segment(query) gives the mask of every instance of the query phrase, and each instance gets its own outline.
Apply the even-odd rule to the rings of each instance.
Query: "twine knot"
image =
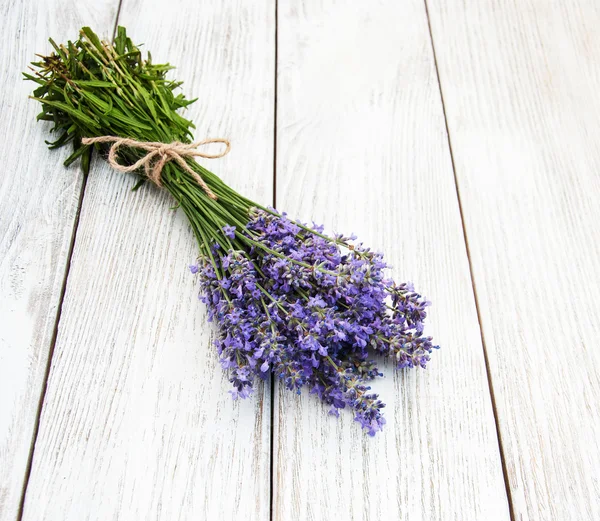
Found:
[[[180,165],[185,171],[189,173],[211,199],[216,201],[217,197],[198,173],[193,170],[185,158],[199,157],[213,159],[220,158],[226,155],[230,150],[230,142],[222,138],[211,138],[192,143],[183,143],[176,141],[170,143],[137,141],[133,139],[110,136],[102,136],[90,138],[82,138],[82,144],[87,145],[98,143],[113,143],[109,149],[108,162],[114,169],[123,172],[132,172],[143,166],[147,178],[158,186],[162,186],[161,178],[163,169],[167,162],[174,161]],[[148,153],[132,165],[123,165],[118,162],[117,153],[122,146],[144,150]],[[222,152],[215,154],[204,153],[197,150],[201,146],[213,143],[221,143],[226,146]]]

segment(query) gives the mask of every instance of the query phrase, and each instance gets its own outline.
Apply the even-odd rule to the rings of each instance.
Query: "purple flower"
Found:
[[[271,371],[280,379],[285,387],[298,393],[305,387],[331,407],[331,413],[337,416],[339,409],[352,408],[357,422],[372,436],[386,424],[381,412],[384,405],[365,383],[381,375],[370,355],[378,352],[393,359],[397,367],[425,367],[433,347],[431,337],[423,335],[423,323],[429,303],[415,291],[411,284],[396,284],[385,276],[386,265],[382,256],[359,244],[350,245],[350,238],[340,235],[330,238],[322,235],[322,227],[313,227],[314,232],[282,215],[257,209],[247,226],[235,237],[235,226],[223,226],[223,233],[238,244],[248,238],[248,248],[224,251],[217,243],[196,269],[200,276],[201,298],[208,308],[209,318],[217,323],[219,332],[215,343],[223,368],[231,369],[232,398],[246,398],[252,392],[254,378],[265,379]]]
[[[226,237],[227,237],[232,240],[236,238],[235,237],[236,226],[226,225],[222,228],[222,230]]]

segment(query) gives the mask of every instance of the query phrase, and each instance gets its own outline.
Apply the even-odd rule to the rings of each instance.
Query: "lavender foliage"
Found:
[[[396,284],[384,275],[386,265],[381,255],[362,246],[350,244],[356,237],[325,237],[322,227],[315,226],[311,229],[288,219],[286,215],[254,209],[250,222],[243,231],[227,224],[222,231],[226,237],[248,240],[249,248],[225,251],[215,244],[211,253],[190,269],[199,274],[202,300],[207,306],[210,320],[218,323],[219,333],[215,342],[223,369],[230,369],[233,398],[247,398],[252,392],[256,378],[265,379],[272,372],[290,389],[299,393],[304,388],[331,406],[330,412],[337,416],[340,409],[351,408],[357,421],[372,436],[386,423],[381,411],[385,405],[370,390],[369,381],[381,375],[369,353],[377,352],[392,359],[397,367],[425,367],[433,347],[432,338],[423,335],[423,323],[429,303],[415,291],[411,284]]]

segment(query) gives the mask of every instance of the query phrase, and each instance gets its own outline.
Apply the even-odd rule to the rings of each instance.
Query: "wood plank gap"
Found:
[[[274,58],[274,114],[273,118],[274,122],[274,131],[273,142],[274,146],[273,151],[273,199],[272,201],[273,207],[276,207],[277,201],[277,121],[277,95],[278,83],[277,79],[278,71],[278,0],[275,0],[275,11],[274,15],[275,17],[274,43],[275,47]]]
[[[23,488],[19,505],[17,516],[17,521],[22,520],[27,489],[31,474],[35,445],[39,431],[42,410],[48,386],[48,382],[53,356],[58,334],[58,328],[60,321],[63,303],[66,291],[67,281],[69,275],[82,206],[88,176],[84,175],[83,180],[78,198],[78,204],[71,235],[67,257],[55,320],[54,323],[45,371],[43,379],[42,388],[39,398],[36,414],[33,434],[31,438],[31,442],[23,484]]]
[[[270,447],[270,484],[269,507],[269,520],[273,521],[274,517],[274,487],[275,465],[274,451],[275,449],[274,430],[275,412],[275,390],[276,384],[275,375],[271,374],[270,379]]]
[[[78,198],[78,203],[75,217],[73,225],[61,290],[51,339],[47,362],[44,374],[42,390],[40,395],[36,413],[34,430],[31,440],[31,444],[23,484],[23,488],[17,516],[17,521],[22,521],[27,490],[31,474],[35,445],[39,431],[42,410],[47,390],[50,371],[55,347],[58,335],[58,331],[62,310],[73,254],[80,218],[88,178],[88,174],[84,174],[82,184]],[[111,41],[115,38],[123,0],[119,0]]]
[[[466,228],[455,163],[445,104],[438,65],[436,50],[433,36],[427,0],[424,1],[431,46],[442,108],[455,186],[457,199],[469,269],[470,278],[480,332],[488,384],[494,419],[503,474],[511,521],[515,521],[515,516],[511,491],[509,481],[497,410],[494,388],[491,373],[481,315],[479,302],[474,275],[467,231]]]
[[[277,103],[278,83],[277,79],[278,73],[278,0],[275,0],[274,7],[274,90],[273,137],[273,192],[272,204],[275,209],[277,206],[277,120],[278,116],[277,109]],[[274,517],[274,504],[275,498],[274,494],[275,482],[275,473],[276,469],[275,464],[275,407],[277,383],[276,376],[272,373],[270,377],[270,477],[269,520],[273,521]]]
[[[116,36],[121,10],[123,4],[123,0],[119,0],[115,21],[113,29],[111,41],[115,41],[114,40]]]

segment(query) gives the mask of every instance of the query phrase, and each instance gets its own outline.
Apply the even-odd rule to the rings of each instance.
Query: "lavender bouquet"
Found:
[[[61,46],[50,40],[55,53],[40,59],[24,77],[38,84],[32,97],[43,105],[38,119],[52,122],[57,139],[49,144],[52,149],[72,144],[73,152],[65,162],[65,166],[80,158],[83,169],[88,172],[92,150],[97,147],[117,170],[137,173],[141,183],[148,180],[167,189],[188,218],[199,245],[199,258],[190,270],[200,278],[201,297],[218,329],[216,346],[223,368],[229,371],[233,399],[249,397],[256,381],[273,373],[289,389],[300,393],[303,387],[331,406],[330,412],[337,416],[340,409],[352,408],[355,418],[371,436],[383,427],[382,402],[370,390],[369,381],[381,375],[371,355],[376,352],[392,359],[398,368],[425,367],[433,347],[431,337],[422,335],[428,302],[407,283],[398,284],[385,276],[386,265],[381,254],[370,251],[352,236],[325,234],[322,227],[291,220],[286,214],[248,200],[192,159],[196,156],[217,158],[230,148],[226,139],[191,143],[193,124],[177,112],[193,102],[176,90],[182,84],[165,77],[171,66],[153,63],[149,52],[146,60],[121,26],[113,44],[101,41],[90,28],[82,28],[79,39]],[[227,148],[216,157],[198,152],[198,147],[212,141],[222,142]]]

